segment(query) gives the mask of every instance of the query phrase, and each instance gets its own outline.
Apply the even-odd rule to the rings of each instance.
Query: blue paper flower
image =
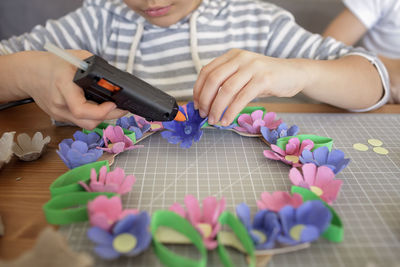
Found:
[[[284,137],[290,136],[294,136],[298,134],[299,130],[298,126],[296,125],[291,126],[289,129],[285,123],[281,123],[277,128],[276,130],[270,130],[269,128],[262,126],[261,128],[261,132],[265,140],[269,142],[271,144],[275,144],[277,143],[277,139]]]
[[[336,174],[338,173],[346,167],[350,161],[350,158],[344,159],[344,153],[340,150],[332,150],[330,153],[329,150],[325,145],[316,149],[312,152],[309,150],[304,150],[299,158],[303,164],[309,163],[313,163],[318,166],[327,166]]]
[[[255,245],[257,250],[263,250],[273,248],[275,245],[275,241],[279,233],[281,228],[279,223],[277,214],[273,212],[266,210],[260,210],[255,214],[253,224],[251,224],[250,211],[249,207],[243,203],[237,206],[236,209],[237,216],[244,225],[248,232]]]
[[[59,148],[56,152],[67,166],[70,169],[86,164],[97,161],[98,157],[99,159],[103,153],[103,151],[99,149],[89,149],[87,144],[82,141],[72,141],[72,139],[65,139],[59,144]]]
[[[123,117],[117,120],[116,125],[129,130],[135,132],[136,139],[140,139],[143,135],[145,133],[150,130],[151,126],[149,123],[148,123],[143,119],[142,118],[141,125],[138,124],[134,116],[130,116],[132,117]]]
[[[87,233],[88,238],[98,245],[93,249],[98,256],[104,259],[116,259],[122,255],[131,256],[135,256],[147,249],[151,242],[151,235],[149,232],[150,217],[147,212],[144,211],[140,213],[128,215],[121,220],[117,222],[110,233],[96,226],[90,228]]]
[[[103,147],[104,145],[104,141],[102,137],[98,134],[94,132],[90,132],[89,134],[85,134],[84,132],[80,131],[76,131],[73,135],[75,141],[80,141],[84,142],[88,145],[88,149],[90,149],[98,147]],[[68,140],[70,139],[65,139]]]
[[[277,238],[278,242],[287,245],[295,245],[301,243],[311,242],[317,239],[326,229],[330,224],[332,215],[328,208],[319,200],[314,200],[312,201],[308,201],[304,203],[296,209],[291,206],[286,206],[279,211],[280,221],[281,219],[282,230],[281,234]]]
[[[198,110],[195,110],[193,102],[189,102],[186,107],[187,113],[185,111],[181,106],[179,109],[185,115],[187,120],[183,122],[173,121],[163,122],[163,126],[167,131],[163,131],[161,134],[163,138],[167,139],[169,143],[175,144],[182,143],[179,145],[183,148],[190,148],[193,142],[198,142],[201,138],[203,132],[201,128],[207,120],[202,118],[201,118]]]

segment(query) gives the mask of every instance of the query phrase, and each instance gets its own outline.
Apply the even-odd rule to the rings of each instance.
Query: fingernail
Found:
[[[198,110],[198,105],[196,101],[194,101],[194,106],[195,110]]]
[[[228,126],[228,123],[226,119],[222,119],[221,121],[221,125],[225,127]]]
[[[200,112],[200,116],[203,118],[205,118],[207,116],[206,112],[205,112],[202,110],[198,111]]]
[[[211,114],[208,118],[208,123],[212,125],[215,124],[215,121],[213,116]]]

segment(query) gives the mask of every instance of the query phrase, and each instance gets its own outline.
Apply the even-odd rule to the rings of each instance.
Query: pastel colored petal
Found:
[[[186,212],[182,206],[178,203],[174,203],[169,209],[169,210],[174,212],[176,213],[184,218],[186,218]]]
[[[307,163],[309,164],[304,164],[302,167],[303,177],[305,182],[310,186],[315,185],[315,179],[317,171],[317,167],[316,165],[312,163]]]
[[[201,216],[202,216],[198,201],[195,197],[191,195],[187,195],[184,200],[187,209],[187,213],[189,221],[194,225],[197,225],[201,220]]]
[[[89,229],[87,233],[88,238],[93,242],[97,244],[104,245],[111,245],[113,241],[113,236],[109,233],[106,231],[98,227],[94,226]]]
[[[318,164],[319,166],[324,165],[327,163],[329,151],[328,147],[324,146],[323,146],[314,150],[313,154],[314,158],[319,164]]]
[[[264,150],[264,152],[263,153],[266,158],[274,160],[280,160],[283,158],[279,156],[275,153],[269,150]]]
[[[110,229],[112,225],[115,221],[110,219],[106,214],[98,212],[94,213],[89,216],[89,220],[91,225],[105,230],[107,231],[110,230]]]
[[[282,156],[285,156],[286,154],[287,153],[278,146],[271,144],[271,149],[275,152]]]
[[[218,244],[216,240],[203,239],[205,247],[209,250],[214,250],[217,246]]]
[[[117,193],[123,195],[121,194],[125,194],[131,191],[132,189],[132,187],[136,180],[134,176],[132,175],[127,175],[124,180],[120,186],[120,187]]]
[[[290,127],[287,131],[287,136],[293,136],[297,135],[299,131],[299,127],[296,125],[294,125]]]
[[[332,150],[329,154],[326,161],[328,164],[337,165],[344,159],[344,153],[340,150]]]
[[[343,182],[341,181],[343,180],[333,180],[323,188],[323,195],[320,197],[324,200],[329,204],[336,200],[337,197]]]
[[[226,206],[226,202],[224,197],[222,197],[219,202],[218,206],[217,207],[217,212],[214,213],[214,217],[212,219],[212,224],[215,225],[218,221],[220,214],[225,210]]]
[[[296,211],[296,219],[297,223],[308,225],[314,225],[319,231],[321,233],[329,226],[332,216],[332,215],[328,208],[319,200],[315,200],[313,201],[308,201],[302,204]]]
[[[119,143],[114,143],[111,150],[112,150],[112,153],[117,154],[121,153],[121,152],[125,151],[125,144],[122,142],[117,142]]]
[[[332,170],[329,167],[323,166],[319,167],[318,167],[314,184],[318,187],[321,188],[326,187],[324,186],[328,184],[334,179],[335,175]]]
[[[202,221],[201,219],[201,221],[206,223],[213,224],[213,219],[215,216],[214,214],[218,212],[217,205],[218,205],[217,200],[215,197],[210,196],[203,199],[202,207],[203,211]]]
[[[301,156],[299,157],[300,161],[304,164],[309,163],[314,163],[313,154],[310,150],[305,150],[307,149],[303,150]]]
[[[124,209],[120,215],[119,214],[118,220],[121,220],[125,218],[126,216],[131,215],[135,215],[139,213],[139,210],[135,209],[125,209],[125,211]]]
[[[301,154],[304,149],[311,150],[312,150],[312,149],[314,146],[314,142],[311,140],[308,139],[304,140],[301,144],[301,145],[300,149],[298,153]]]
[[[298,186],[305,181],[302,175],[298,169],[293,167],[289,172],[289,178],[294,185]],[[304,168],[304,165],[303,166]]]
[[[264,126],[265,126],[265,122],[264,121],[260,119],[261,120],[255,120],[253,124],[253,127],[252,127],[256,133],[260,133],[260,128]]]
[[[253,122],[257,120],[263,120],[262,116],[263,116],[264,113],[263,110],[255,110],[255,111],[251,113],[251,118]]]
[[[244,203],[242,203],[236,206],[236,214],[237,216],[247,229],[249,230],[251,229],[251,225],[250,210],[248,206]]]
[[[343,159],[343,161],[338,164],[334,171],[335,174],[339,173],[341,171],[349,164],[350,160],[349,158],[347,159]]]
[[[239,126],[243,126],[245,124],[252,125],[253,121],[253,120],[249,114],[241,114],[238,118],[237,120],[239,125]]]
[[[234,128],[234,129],[240,132],[247,133],[247,129],[243,127],[237,126],[235,127]]]
[[[193,120],[194,117],[195,119],[195,114],[194,103],[195,102],[191,101],[187,103],[186,108],[188,119],[189,121]]]
[[[291,206],[288,205],[284,207],[278,212],[281,222],[282,228],[284,235],[289,235],[289,232],[291,228],[294,224],[295,223],[295,219],[296,209],[295,209]]]
[[[315,226],[311,225],[306,225],[306,227],[301,231],[300,240],[301,243],[312,242],[318,239],[321,233],[318,230]]]
[[[260,210],[254,215],[253,222],[253,228],[258,229],[262,229],[264,225],[265,216],[268,212],[268,210]]]
[[[134,215],[132,214],[126,216],[121,220],[116,223],[112,230],[112,232],[114,235],[118,235],[123,233],[130,232],[130,231],[135,224],[136,221],[138,221],[138,215]]]
[[[184,149],[190,148],[193,142],[193,140],[189,138],[185,138],[187,139],[184,139],[180,145],[181,148],[186,148]]]
[[[74,141],[71,145],[71,149],[77,150],[78,152],[82,153],[82,154],[87,152],[88,151],[88,147],[86,143],[81,141]]]
[[[98,178],[100,183],[105,184],[106,180],[107,172],[107,168],[106,166],[102,166],[99,171],[99,178]]]

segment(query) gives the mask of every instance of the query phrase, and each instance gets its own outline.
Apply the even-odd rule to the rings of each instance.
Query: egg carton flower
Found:
[[[0,139],[0,169],[2,168],[4,164],[7,164],[11,159],[13,155],[13,153],[12,149],[15,132],[5,132]]]
[[[98,227],[91,227],[87,233],[88,238],[96,244],[94,251],[101,258],[110,260],[115,259],[123,255],[132,257],[137,255],[146,250],[150,245],[152,238],[149,231],[150,217],[147,212],[143,211],[135,215],[129,215],[116,223],[110,233]]]
[[[261,210],[256,213],[254,217],[253,223],[251,222],[250,209],[244,202],[236,207],[236,213],[238,217],[245,227],[253,242],[257,250],[264,250],[273,248],[277,237],[280,232],[281,227],[278,218],[277,214],[271,211],[265,210]]]
[[[198,110],[195,110],[193,102],[189,102],[186,106],[186,112],[184,107],[179,107],[179,111],[181,111],[186,117],[186,121],[182,122],[175,121],[171,121],[163,122],[163,126],[168,131],[163,131],[161,134],[163,138],[167,139],[168,142],[172,144],[180,144],[180,148],[187,148],[191,147],[192,143],[200,140],[203,133],[201,129],[207,119],[201,118]]]
[[[261,195],[261,200],[257,200],[257,205],[260,210],[267,210],[275,212],[279,212],[282,208],[288,205],[289,205],[295,208],[299,207],[303,202],[303,199],[301,195],[296,193],[292,195],[291,196],[288,192],[282,191],[277,191],[271,194],[267,192],[263,192]]]
[[[103,137],[105,145],[105,148],[97,147],[109,153],[116,154],[118,154],[125,151],[143,147],[142,145],[134,145],[132,140],[124,134],[123,129],[119,126],[115,126],[109,125],[103,132]]]
[[[284,245],[294,245],[311,242],[317,240],[321,234],[325,231],[330,224],[332,217],[332,215],[328,208],[319,199],[305,202],[297,208],[290,206],[286,206],[279,211],[279,217],[281,222],[282,230],[280,234],[277,238],[278,242]]]
[[[97,197],[93,200],[89,202],[87,206],[90,224],[106,231],[110,230],[116,222],[131,214],[137,214],[139,210],[133,209],[129,209],[123,210],[122,207],[121,199],[119,196],[115,196],[108,198],[102,195]]]
[[[304,149],[310,150],[313,148],[314,144],[312,140],[307,139],[302,142],[296,137],[290,139],[286,145],[285,150],[283,150],[279,147],[277,145],[271,144],[271,150],[264,150],[264,157],[274,160],[279,160],[285,163],[294,167],[298,167],[302,165],[299,160],[300,156]]]
[[[151,128],[151,125],[142,118],[141,120],[141,124],[139,124],[136,120],[135,116],[132,116],[128,117],[123,117],[118,119],[116,123],[116,125],[129,130],[135,132],[136,139],[138,139],[142,138],[144,133],[148,132]]]
[[[29,135],[25,133],[19,134],[17,137],[17,142],[14,142],[12,149],[14,153],[20,160],[25,161],[32,161],[38,159],[42,154],[46,146],[50,142],[51,138],[48,136],[44,139],[41,132],[36,132],[31,139]]]
[[[184,200],[186,207],[187,211],[178,203],[173,204],[169,209],[185,218],[196,228],[198,232],[202,235],[205,246],[210,250],[214,249],[217,245],[216,236],[219,231],[221,227],[220,223],[218,221],[220,214],[224,211],[225,207],[225,199],[223,198],[218,202],[215,197],[206,197],[203,201],[202,210],[200,207],[198,201],[195,197],[191,195],[187,195]]]
[[[103,147],[104,145],[104,141],[100,135],[95,132],[91,132],[87,134],[81,131],[76,131],[73,135],[75,141],[80,141],[85,142],[88,146],[89,149],[92,149],[98,147]]]
[[[286,123],[282,123],[275,129],[269,129],[268,127],[262,126],[260,130],[263,137],[269,144],[276,144],[278,139],[284,137],[290,136],[294,136],[298,134],[299,130],[298,126],[296,125],[291,126],[288,130]]]
[[[282,123],[282,119],[275,120],[276,116],[276,113],[272,112],[268,112],[263,117],[263,110],[256,110],[249,115],[249,114],[242,114],[238,117],[237,122],[239,126],[233,128],[240,132],[248,133],[253,134],[260,134],[260,128],[264,126],[270,129],[275,129]]]
[[[72,141],[72,139],[64,139],[59,145],[59,150],[56,151],[57,153],[69,169],[72,169],[82,165],[97,161],[102,155],[103,151],[99,149],[93,148],[94,149],[89,149],[87,144],[82,141]]]
[[[300,161],[304,164],[308,163],[312,163],[318,166],[326,166],[330,168],[335,174],[339,173],[342,170],[349,164],[350,160],[349,158],[345,159],[344,153],[340,150],[332,150],[330,153],[329,150],[325,145],[316,149],[312,152],[309,150],[304,150],[300,157]]]
[[[292,168],[289,173],[289,177],[291,181],[294,185],[306,188],[313,192],[323,200],[329,204],[336,200],[342,184],[342,180],[335,180],[335,175],[329,167],[325,166],[318,167],[312,163],[307,163],[302,166],[302,174],[297,168]]]
[[[131,191],[132,187],[136,180],[133,175],[129,175],[125,176],[124,170],[120,168],[115,168],[113,171],[107,172],[107,166],[102,166],[99,171],[99,175],[97,177],[97,173],[95,169],[91,169],[90,180],[89,185],[81,181],[79,183],[86,191],[91,192],[113,192],[122,195],[127,193]]]

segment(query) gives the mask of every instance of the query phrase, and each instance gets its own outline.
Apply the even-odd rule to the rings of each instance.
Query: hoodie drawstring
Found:
[[[135,34],[134,39],[131,45],[129,55],[127,64],[127,68],[126,70],[127,72],[132,74],[134,65],[135,57],[139,43],[142,37],[144,28],[143,23],[144,22],[140,22],[137,26],[137,29]]]

